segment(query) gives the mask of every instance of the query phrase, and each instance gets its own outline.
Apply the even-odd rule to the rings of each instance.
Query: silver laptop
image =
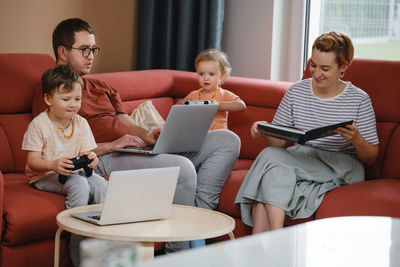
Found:
[[[165,124],[157,141],[154,147],[127,147],[114,149],[114,151],[123,152],[153,154],[168,153],[187,152],[198,151],[207,133],[219,106],[218,104],[204,104],[202,105],[173,105],[170,111]]]
[[[145,221],[162,219],[166,219],[169,217],[178,177],[179,173],[180,167],[169,167],[163,168],[144,169],[123,171],[113,171],[110,176],[107,190],[103,207],[101,211],[84,212],[72,213],[71,216],[99,225],[105,225]]]

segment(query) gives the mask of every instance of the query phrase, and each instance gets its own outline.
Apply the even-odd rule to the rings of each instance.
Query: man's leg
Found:
[[[174,203],[185,205],[194,206],[194,201],[196,189],[197,177],[196,171],[191,161],[184,157],[177,155],[169,154],[147,155],[124,153],[113,153],[105,155],[99,157],[99,164],[96,166],[95,171],[102,176],[106,176],[109,177],[111,172],[115,170],[144,169],[142,168],[155,168],[181,166],[174,198]],[[168,242],[165,246],[165,252],[172,252],[185,249],[189,249],[189,242]]]
[[[239,155],[240,151],[240,139],[236,134],[228,130],[215,130],[208,133],[199,151],[194,153],[181,153],[191,160],[197,170],[197,187],[195,201],[196,206],[208,209],[214,209],[217,207],[219,200],[219,196],[226,181],[230,176],[231,170]]]

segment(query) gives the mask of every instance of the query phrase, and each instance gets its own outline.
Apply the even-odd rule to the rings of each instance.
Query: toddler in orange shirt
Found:
[[[243,111],[247,108],[245,104],[238,96],[231,92],[220,87],[225,78],[230,75],[232,69],[225,53],[214,49],[207,49],[198,55],[195,60],[195,65],[199,83],[201,87],[200,89],[193,91],[186,96],[184,100],[210,100],[214,103],[219,104],[219,109],[210,127],[210,130],[221,129],[228,129],[227,121],[229,111]]]

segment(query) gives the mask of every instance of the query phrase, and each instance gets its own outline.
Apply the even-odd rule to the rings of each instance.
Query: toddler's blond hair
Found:
[[[226,53],[223,52],[215,49],[208,49],[203,51],[196,57],[195,62],[195,66],[197,70],[198,63],[202,61],[214,61],[218,62],[221,72],[225,73],[225,76],[229,76],[232,70],[231,66],[228,60]]]

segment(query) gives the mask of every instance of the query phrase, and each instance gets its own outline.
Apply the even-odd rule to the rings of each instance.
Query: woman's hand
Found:
[[[378,145],[373,145],[367,142],[364,138],[360,133],[356,125],[354,123],[345,127],[340,127],[334,131],[336,133],[342,136],[342,138],[346,140],[351,142],[355,148],[357,152],[358,157],[363,163],[367,164],[371,164],[377,159],[379,149]]]
[[[334,132],[342,136],[342,138],[346,140],[351,142],[354,145],[363,141],[364,139],[358,130],[357,126],[353,123],[352,125],[348,125],[345,127],[341,127],[337,128]]]
[[[287,143],[287,141],[279,138],[277,138],[263,134],[258,130],[258,123],[262,122],[266,122],[264,121],[255,121],[251,127],[251,135],[253,138],[257,138],[262,137],[266,145],[269,146],[284,147]]]
[[[253,123],[253,126],[252,124],[250,131],[251,129],[251,134],[252,138],[258,138],[262,136],[262,135],[258,130],[258,123],[261,121],[257,121]]]
[[[61,158],[54,160],[50,163],[51,169],[52,170],[60,174],[68,176],[71,172],[72,171],[67,168],[74,168],[73,162],[67,157],[62,157],[64,158]]]

